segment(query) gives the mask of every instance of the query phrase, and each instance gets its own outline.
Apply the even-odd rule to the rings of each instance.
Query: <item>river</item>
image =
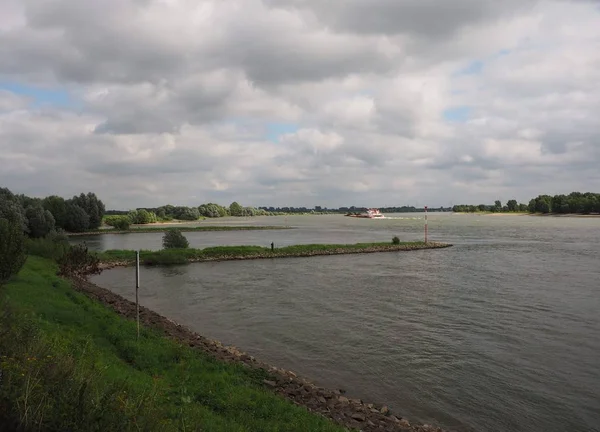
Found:
[[[430,239],[454,243],[454,248],[427,251],[193,264],[169,268],[142,268],[140,303],[209,337],[234,345],[267,362],[297,372],[324,386],[347,389],[349,396],[389,405],[395,413],[409,419],[463,431],[599,431],[600,417],[600,218],[571,218],[429,214]],[[390,240],[396,234],[403,240],[422,238],[423,216],[405,213],[386,220],[365,220],[334,216],[262,217],[242,222],[254,225],[292,225],[296,230],[185,233],[193,247],[229,244],[341,243]],[[83,239],[94,249],[128,248],[159,249],[161,234],[102,235]],[[129,268],[117,268],[92,278],[94,282],[133,300],[134,272]]]

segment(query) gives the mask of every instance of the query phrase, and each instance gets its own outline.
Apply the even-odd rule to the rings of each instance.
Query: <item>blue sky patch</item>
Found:
[[[445,120],[452,122],[464,122],[468,120],[470,116],[471,112],[471,108],[468,106],[460,106],[456,107],[450,108],[443,111],[443,116]]]
[[[58,87],[56,88],[44,88],[9,82],[0,82],[0,89],[8,91],[12,93],[33,99],[32,106],[40,106],[49,105],[54,106],[73,107],[75,104],[66,90]]]
[[[475,60],[470,63],[466,67],[462,69],[457,72],[458,75],[469,75],[478,74],[482,72],[484,66],[484,62],[480,60]]]
[[[270,141],[275,142],[279,142],[279,137],[284,134],[293,133],[297,131],[299,127],[295,124],[287,123],[267,123],[266,128],[266,138]]]

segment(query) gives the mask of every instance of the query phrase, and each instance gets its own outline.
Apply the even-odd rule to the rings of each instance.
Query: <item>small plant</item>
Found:
[[[173,229],[166,232],[163,237],[162,243],[164,249],[185,249],[189,247],[189,243],[185,236],[177,229]]]
[[[392,239],[392,244],[394,245],[398,245],[400,244],[400,240],[398,236],[394,236]]]
[[[101,273],[99,258],[94,254],[89,253],[86,243],[82,243],[71,247],[69,249],[65,254],[58,259],[59,269],[59,274],[65,276],[69,276],[84,277],[88,275]]]

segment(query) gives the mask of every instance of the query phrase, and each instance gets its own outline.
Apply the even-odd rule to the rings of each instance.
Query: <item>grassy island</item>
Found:
[[[407,242],[395,244],[380,242],[382,243],[334,244],[312,244],[288,246],[274,249],[258,246],[223,246],[200,249],[165,249],[157,251],[140,251],[140,259],[142,264],[149,265],[175,265],[193,262],[275,258],[294,257],[305,257],[327,255],[405,251],[442,248],[449,247],[449,244],[434,242]],[[124,266],[133,264],[135,259],[135,250],[109,250],[98,254],[105,267],[120,265]]]

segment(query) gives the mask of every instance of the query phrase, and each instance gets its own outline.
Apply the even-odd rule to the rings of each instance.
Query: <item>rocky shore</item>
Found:
[[[426,243],[416,243],[395,245],[391,244],[387,245],[370,246],[362,248],[336,248],[320,250],[316,250],[296,251],[292,252],[286,251],[279,251],[276,249],[272,252],[251,253],[244,255],[235,254],[230,255],[226,254],[209,256],[191,257],[187,259],[187,263],[239,260],[250,260],[276,258],[295,258],[319,256],[350,254],[359,254],[408,251],[448,248],[452,246],[451,244],[436,242],[428,242]],[[129,266],[134,264],[134,260],[112,260],[101,262],[100,267],[102,270],[117,267]],[[144,257],[140,258],[144,264]]]
[[[225,346],[219,342],[206,338],[147,308],[140,306],[140,321],[142,325],[158,330],[167,336],[193,348],[199,349],[221,361],[238,363],[245,367],[263,370],[268,377],[263,381],[264,386],[310,411],[324,416],[349,429],[364,431],[399,432],[443,432],[442,429],[429,425],[412,424],[407,420],[391,412],[387,406],[379,406],[346,396],[344,390],[332,390],[319,387],[289,371],[268,365],[245,353],[231,346]],[[134,303],[108,290],[83,279],[73,279],[73,287],[81,292],[111,308],[121,315],[135,320],[136,308]]]

